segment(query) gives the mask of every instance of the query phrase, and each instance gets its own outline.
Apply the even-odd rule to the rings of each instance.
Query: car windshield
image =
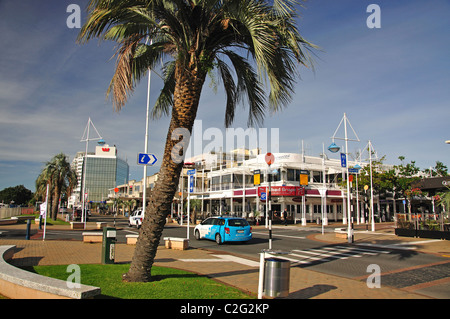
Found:
[[[244,219],[231,219],[228,221],[228,225],[231,226],[248,226],[248,222]]]

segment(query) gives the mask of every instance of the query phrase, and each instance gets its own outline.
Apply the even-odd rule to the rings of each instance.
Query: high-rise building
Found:
[[[98,202],[107,200],[109,190],[117,186],[128,182],[129,170],[129,166],[127,162],[117,156],[117,147],[102,143],[97,144],[95,153],[89,153],[85,156],[85,152],[78,152],[72,163],[72,167],[77,171],[78,183],[74,191],[73,195],[69,201],[69,205],[73,205],[82,201],[81,194],[84,188],[87,195],[87,202]],[[84,171],[84,163],[86,157],[86,169]],[[86,184],[83,189],[83,180]],[[83,172],[87,175],[83,178]]]

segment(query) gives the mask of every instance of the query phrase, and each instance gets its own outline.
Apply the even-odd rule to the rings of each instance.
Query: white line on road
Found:
[[[246,265],[252,267],[259,267],[259,262],[254,261],[247,259],[230,255],[211,255],[225,260],[228,261],[230,261]]]
[[[243,258],[230,255],[211,255],[218,258],[216,259],[179,259],[180,261],[187,262],[233,262],[245,265],[252,267],[259,267],[259,262],[258,262]]]
[[[272,237],[282,237],[291,238],[300,239],[304,239],[307,237],[296,236],[284,235],[276,234],[272,234]],[[268,233],[258,232],[252,232],[253,234],[257,234],[269,236],[269,234]]]

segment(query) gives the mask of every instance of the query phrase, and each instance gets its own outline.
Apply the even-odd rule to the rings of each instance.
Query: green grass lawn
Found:
[[[235,288],[228,286],[211,279],[204,276],[181,270],[163,267],[152,266],[152,275],[154,281],[146,283],[130,283],[122,282],[122,274],[126,273],[129,268],[129,264],[116,264],[110,265],[89,264],[85,265],[80,265],[81,284],[101,287],[102,297],[106,297],[126,299],[242,299],[255,298]],[[66,280],[73,272],[67,272],[67,265],[58,265],[56,266],[35,266],[34,271],[38,274],[63,280]]]
[[[47,216],[47,220],[46,221],[47,225],[68,225],[71,223],[67,222],[66,222],[60,219],[57,219],[56,221],[51,218]],[[38,214],[29,214],[25,215],[21,215],[16,217],[33,217],[38,219],[40,215]],[[26,221],[20,221],[20,223],[26,223]],[[44,224],[44,219],[42,219],[42,224]],[[34,223],[34,220],[31,221]]]

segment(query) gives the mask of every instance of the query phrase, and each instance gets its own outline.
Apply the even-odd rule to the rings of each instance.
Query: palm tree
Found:
[[[76,173],[71,167],[66,155],[61,153],[54,156],[50,161],[45,164],[44,168],[36,181],[36,187],[38,196],[45,199],[45,193],[46,185],[49,184],[49,203],[51,203],[51,216],[53,220],[56,220],[58,211],[58,204],[62,194],[65,193],[69,195],[76,184],[77,180]]]
[[[179,133],[186,132],[191,133],[206,76],[216,70],[226,92],[225,115],[225,126],[229,126],[234,120],[236,106],[241,102],[247,102],[249,111],[248,126],[262,123],[266,110],[277,111],[290,102],[294,88],[298,64],[310,66],[309,50],[313,46],[302,38],[296,26],[298,0],[139,0],[91,0],[88,6],[88,19],[80,31],[78,39],[82,44],[94,38],[118,42],[116,69],[111,81],[108,91],[116,110],[120,110],[125,104],[129,95],[149,69],[155,68],[163,58],[164,85],[153,109],[155,119],[163,115],[171,116],[159,178],[152,192],[129,271],[123,278],[127,281],[151,281],[151,269],[163,229],[178,183],[183,164],[182,153],[187,147]]]

